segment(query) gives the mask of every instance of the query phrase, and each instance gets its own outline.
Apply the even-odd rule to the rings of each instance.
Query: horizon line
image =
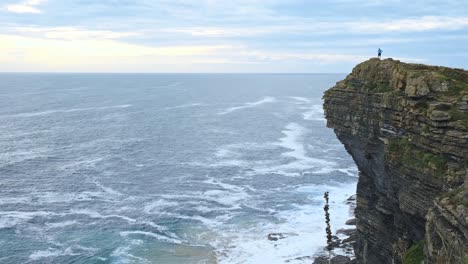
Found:
[[[289,74],[293,75],[322,74],[350,74],[345,72],[287,72],[15,72],[0,72],[0,74],[267,74],[274,75],[272,74],[284,75]]]

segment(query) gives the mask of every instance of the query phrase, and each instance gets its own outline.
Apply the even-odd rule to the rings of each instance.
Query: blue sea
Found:
[[[330,191],[332,230],[343,228],[345,221],[351,217],[346,199],[355,193],[358,169],[330,128],[326,128],[322,107],[322,93],[345,76],[340,74],[9,74],[0,75],[0,263],[300,263],[311,263],[314,257],[323,254],[326,244],[323,205],[323,192]],[[268,240],[268,234],[281,233],[279,240]]]

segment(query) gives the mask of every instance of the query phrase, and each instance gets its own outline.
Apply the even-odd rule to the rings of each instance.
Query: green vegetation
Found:
[[[452,120],[454,121],[458,121],[464,126],[468,128],[468,114],[460,111],[457,109],[457,105],[454,105],[449,111],[449,115],[450,115]]]
[[[411,246],[406,252],[403,257],[402,262],[404,264],[419,264],[423,263],[424,259],[424,250],[423,252],[424,245],[424,241],[422,240],[417,243]]]
[[[400,163],[409,167],[421,168],[425,168],[429,167],[435,171],[439,174],[442,174],[446,169],[447,160],[441,155],[435,155],[431,153],[418,150],[409,142],[408,138],[403,138],[399,139],[395,139],[391,140],[387,146],[387,150],[384,157],[388,160],[393,162]]]
[[[427,72],[425,71],[410,71],[409,74],[410,77],[413,78],[417,78],[422,76]]]
[[[463,186],[461,186],[459,187],[454,189],[447,193],[448,194],[444,197],[448,197],[449,199],[450,204],[455,205],[462,205],[466,207],[468,207],[468,200],[463,199],[463,196],[465,196],[461,193],[465,191],[464,190]]]
[[[375,81],[370,83],[366,83],[365,88],[366,91],[369,91],[379,93],[392,92],[393,90],[388,81],[384,80],[377,80]]]

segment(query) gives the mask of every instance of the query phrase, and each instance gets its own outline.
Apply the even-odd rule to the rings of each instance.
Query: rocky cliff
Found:
[[[383,60],[371,59],[356,66],[348,76],[326,92],[324,96],[324,107],[328,126],[333,128],[338,138],[344,145],[355,161],[360,171],[357,193],[356,223],[358,236],[355,251],[358,263],[380,264],[403,263],[431,263],[468,263],[468,88],[468,74],[465,70],[406,63],[390,59]]]

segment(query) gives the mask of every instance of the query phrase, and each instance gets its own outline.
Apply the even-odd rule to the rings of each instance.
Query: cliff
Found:
[[[357,237],[355,248],[357,263],[381,264],[402,263],[421,263],[422,258],[428,263],[468,263],[468,88],[468,74],[465,70],[406,63],[390,59],[371,59],[356,66],[348,76],[326,92],[324,96],[324,107],[328,127],[333,128],[338,138],[352,156],[360,171],[357,193],[356,219]]]

